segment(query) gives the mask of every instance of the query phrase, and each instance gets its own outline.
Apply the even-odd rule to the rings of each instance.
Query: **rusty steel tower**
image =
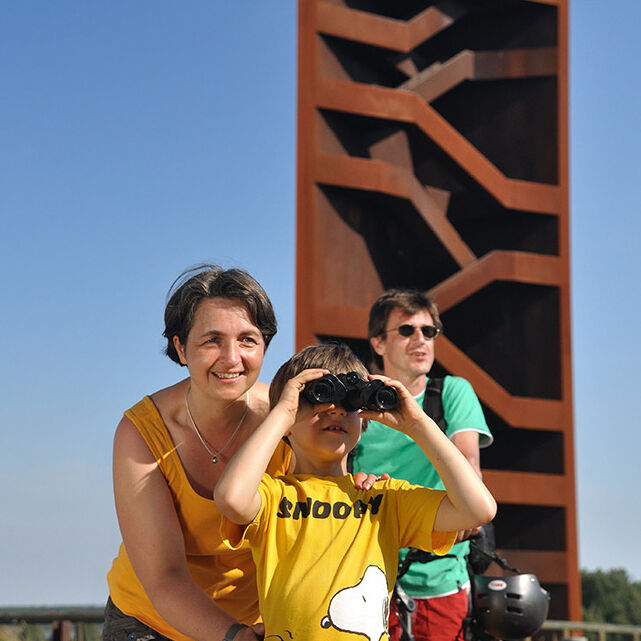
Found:
[[[570,330],[568,171],[568,0],[299,0],[297,347],[329,338],[342,338],[367,360],[366,326],[369,306],[385,288],[401,286],[428,290],[440,307],[446,333],[437,340],[435,370],[463,376],[473,384],[495,437],[494,445],[481,453],[484,478],[500,505],[495,521],[498,550],[523,571],[533,571],[552,594],[550,618],[580,620],[581,605],[576,536]]]

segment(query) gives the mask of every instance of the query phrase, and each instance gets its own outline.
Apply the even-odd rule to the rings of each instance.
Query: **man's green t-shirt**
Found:
[[[404,479],[410,483],[444,490],[444,485],[431,463],[416,443],[406,435],[375,421],[370,421],[367,428],[355,450],[354,472],[361,471],[376,474],[388,473],[392,478]],[[469,550],[469,541],[454,546],[449,553],[457,558],[443,558],[423,564],[413,563],[401,582],[405,590],[412,596],[443,596],[457,592],[469,579],[464,558]],[[479,433],[479,447],[488,447],[492,442],[493,438],[485,420],[480,403],[470,383],[461,377],[446,376],[443,385],[442,397],[445,419],[447,423],[447,436],[451,438],[454,433],[471,430]],[[415,399],[422,407],[424,392]]]

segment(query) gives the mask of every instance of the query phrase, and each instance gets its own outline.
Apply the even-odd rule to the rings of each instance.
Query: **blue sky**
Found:
[[[269,3],[144,0],[101,3],[28,0],[0,7],[0,236],[2,369],[1,376],[0,498],[3,505],[1,605],[102,603],[107,595],[105,576],[120,541],[111,496],[111,439],[122,411],[150,392],[174,382],[184,373],[161,354],[162,315],[167,288],[181,269],[202,261],[245,267],[262,282],[276,306],[280,329],[268,353],[261,378],[267,381],[294,349],[296,10],[293,0]],[[571,137],[573,344],[580,559],[582,568],[624,567],[641,581],[641,557],[631,553],[630,535],[641,529],[638,453],[641,440],[636,402],[641,350],[637,327],[641,312],[638,297],[641,166],[638,159],[641,68],[638,39],[641,5],[633,0],[618,0],[616,13],[595,0],[574,0],[571,9]]]

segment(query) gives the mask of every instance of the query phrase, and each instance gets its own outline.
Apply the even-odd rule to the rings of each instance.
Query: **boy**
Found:
[[[355,371],[367,378],[366,370],[346,345],[324,344],[303,349],[279,369],[270,388],[271,412],[230,461],[216,486],[214,497],[219,508],[229,521],[223,524],[223,537],[231,548],[248,539],[257,568],[259,600],[268,638],[302,641],[349,639],[351,635],[362,635],[371,641],[386,639],[390,595],[396,576],[398,550],[409,545],[444,555],[455,541],[458,530],[471,528],[491,520],[497,504],[469,464],[399,382],[377,376],[398,391],[399,407],[391,412],[362,411],[351,412],[333,404],[310,406],[300,395],[307,383],[329,372],[336,374]],[[433,462],[448,490],[437,491],[394,480],[377,481],[370,491],[357,490],[346,470],[347,455],[360,439],[362,419],[376,419],[412,438]],[[288,438],[295,456],[295,472],[274,480],[264,473],[273,452],[282,437]]]

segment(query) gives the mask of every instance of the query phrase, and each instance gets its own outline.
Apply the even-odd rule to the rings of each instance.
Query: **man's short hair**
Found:
[[[279,368],[271,383],[269,391],[270,409],[276,405],[287,382],[289,380],[304,370],[314,368],[328,369],[331,374],[339,374],[354,371],[366,378],[368,374],[367,370],[361,361],[345,343],[324,343],[306,347],[293,356]]]
[[[389,316],[394,309],[401,309],[406,315],[412,315],[422,311],[428,311],[433,320],[434,324],[439,330],[443,329],[437,306],[433,300],[424,292],[413,289],[391,289],[384,292],[373,304],[370,311],[368,327],[368,339],[384,334]],[[370,342],[370,348],[375,365],[382,370],[383,366],[383,360],[373,349]]]

